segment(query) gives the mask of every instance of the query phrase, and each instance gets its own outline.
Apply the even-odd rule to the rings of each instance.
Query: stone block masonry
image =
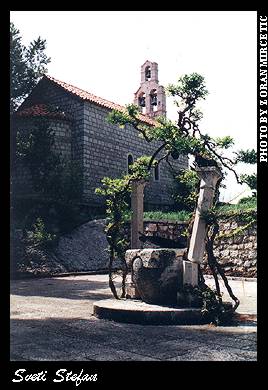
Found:
[[[43,104],[58,108],[68,116],[69,122],[65,120],[55,120],[51,122],[56,131],[56,148],[67,157],[80,164],[83,171],[83,188],[81,202],[93,209],[104,207],[104,198],[95,194],[95,189],[101,185],[101,179],[105,176],[116,178],[127,173],[127,154],[132,154],[134,160],[144,155],[151,156],[158,146],[157,142],[148,143],[139,137],[138,133],[132,126],[128,125],[122,130],[119,126],[108,123],[107,117],[111,109],[80,98],[44,78],[40,82],[22,105],[22,110],[39,104]],[[163,161],[160,166],[159,180],[155,180],[153,176],[144,191],[145,208],[151,209],[159,206],[169,209],[174,203],[172,196],[174,181],[167,163]],[[186,156],[181,156],[178,160],[170,161],[176,169],[188,167],[188,160]],[[23,192],[29,195],[30,189],[24,184]],[[32,126],[29,118],[28,127]],[[16,195],[20,195],[20,191],[16,191]]]
[[[176,241],[186,230],[188,226],[187,222],[162,221],[144,221],[144,231],[147,236],[160,237],[161,237]]]
[[[215,248],[214,253],[215,255],[223,266],[226,274],[236,276],[257,277],[257,226],[255,225],[239,234],[229,237],[223,237],[215,241]],[[241,225],[239,222],[220,222],[220,234],[224,234],[229,235]],[[208,266],[205,257],[204,262],[204,268],[207,273],[208,271]]]
[[[50,273],[58,273],[58,268],[63,270],[59,272],[74,272],[99,271],[108,270],[109,255],[108,248],[108,243],[104,232],[105,224],[105,219],[92,221],[82,225],[71,232],[61,237],[55,253],[57,261],[57,269],[52,267]],[[224,268],[226,275],[230,276],[253,277],[257,277],[257,245],[256,226],[231,239],[216,240],[216,248],[215,253]],[[187,228],[188,224],[185,222],[163,221],[144,221],[144,231],[147,235],[155,237],[164,237],[173,240],[177,240]],[[220,232],[225,232],[230,233],[235,227],[228,223],[220,223],[221,228]],[[210,274],[206,261],[205,257],[202,265],[206,274]],[[127,223],[125,232],[130,240],[130,225]],[[153,248],[158,246],[148,245],[147,247]],[[115,266],[121,266],[116,263]]]
[[[100,197],[94,193],[95,188],[101,185],[101,180],[105,175],[114,178],[127,173],[127,157],[130,152],[133,156],[134,160],[144,155],[151,155],[156,149],[158,145],[154,142],[149,144],[138,136],[138,132],[130,125],[126,125],[124,129],[120,128],[107,122],[107,116],[109,112],[106,108],[101,107],[85,101],[84,112],[84,118],[86,118],[84,125],[84,132],[89,135],[84,139],[84,165],[87,164],[87,168],[84,193],[86,198],[93,204],[98,205],[104,201]],[[170,206],[174,203],[171,196],[172,190],[174,184],[172,175],[166,162],[162,162],[160,166],[160,180],[156,182],[152,176],[149,184],[145,188],[144,195],[145,207],[152,207],[156,205]],[[188,161],[186,157],[181,156],[179,160],[172,162],[172,165],[177,169],[187,167]]]
[[[105,220],[90,221],[76,229],[70,234],[63,236],[60,240],[57,252],[57,257],[60,263],[65,267],[68,272],[73,271],[94,271],[108,269],[109,254],[108,251],[108,245],[104,231],[105,225]],[[216,246],[215,253],[224,268],[226,275],[230,276],[253,277],[257,277],[257,236],[256,225],[231,239],[227,238],[216,241]],[[162,221],[144,221],[144,231],[147,235],[155,237],[164,237],[173,240],[177,240],[187,228],[187,222]],[[230,223],[220,222],[220,233],[231,233],[236,227]],[[210,274],[205,257],[202,266],[206,274]],[[130,239],[130,224],[126,224],[126,235]],[[147,248],[157,248],[157,246],[148,244]]]
[[[257,228],[256,225],[239,234],[232,236],[215,240],[215,248],[214,253],[224,268],[226,275],[232,276],[257,277]],[[161,237],[177,241],[176,240],[186,231],[188,225],[187,222],[161,221],[144,221],[144,231],[147,236],[156,237]],[[241,226],[241,222],[220,222],[220,234],[226,234],[231,235],[237,228]],[[209,274],[210,270],[205,255],[202,265],[205,273]]]
[[[68,115],[69,120],[63,119],[48,119],[48,124],[55,132],[55,142],[54,149],[61,153],[64,158],[83,164],[83,102],[63,92],[59,87],[53,86],[45,80],[41,80],[40,84],[23,103],[23,109],[40,104],[47,104],[53,107],[57,107]],[[14,197],[29,197],[36,196],[32,188],[31,180],[29,172],[25,167],[19,166],[13,173],[15,183]],[[14,127],[13,128],[14,133],[18,131],[28,131],[33,128],[34,121],[34,117],[25,117],[13,120]]]

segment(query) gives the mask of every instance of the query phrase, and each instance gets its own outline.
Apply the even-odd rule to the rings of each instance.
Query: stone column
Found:
[[[191,281],[192,285],[198,285],[198,274],[197,269],[199,264],[202,262],[205,248],[205,239],[207,231],[206,224],[205,220],[201,218],[201,214],[209,209],[212,205],[215,192],[216,185],[222,177],[220,170],[216,167],[204,167],[196,169],[197,173],[201,180],[200,189],[197,207],[192,232],[188,254],[188,259],[189,261],[185,270],[184,281]]]
[[[136,181],[132,182],[131,205],[132,214],[131,223],[131,249],[139,249],[143,246],[139,238],[140,235],[139,232],[143,232],[143,222],[144,200],[144,188],[147,182],[143,180],[141,181]]]

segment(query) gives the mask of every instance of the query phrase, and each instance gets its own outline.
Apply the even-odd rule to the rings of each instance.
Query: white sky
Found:
[[[175,83],[180,76],[187,73],[196,72],[204,76],[209,94],[207,98],[200,106],[205,116],[200,129],[212,136],[231,135],[235,140],[235,148],[240,149],[256,148],[257,134],[257,13],[253,11],[12,11],[10,19],[20,31],[25,45],[39,36],[47,41],[47,53],[51,58],[51,62],[48,66],[48,74],[107,99],[123,105],[133,102],[134,95],[140,84],[140,66],[147,60],[158,62],[159,72],[159,84],[166,86],[170,83]],[[237,185],[234,177],[231,173],[226,180],[227,188],[222,195],[223,201],[228,201],[248,187]],[[167,98],[167,112],[170,119],[176,120],[176,111],[171,98]],[[241,164],[237,172],[249,173],[256,169],[252,166]]]

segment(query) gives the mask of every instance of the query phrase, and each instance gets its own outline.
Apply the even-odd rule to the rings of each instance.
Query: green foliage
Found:
[[[257,199],[253,197],[247,199],[247,201],[236,203],[238,204],[229,204],[221,205],[216,207],[217,212],[217,216],[220,218],[229,218],[231,214],[232,215],[247,213],[250,213],[255,214],[257,211]]]
[[[251,175],[246,174],[240,175],[240,178],[241,182],[247,184],[250,188],[250,189],[256,193],[257,189],[257,174],[255,173]]]
[[[53,249],[55,248],[57,241],[56,235],[49,232],[45,225],[44,220],[38,216],[28,229],[25,231],[20,230],[20,235],[12,226],[11,233],[11,275],[20,275],[26,273],[37,274],[41,271],[42,274],[47,268],[52,256]]]
[[[176,151],[180,154],[186,155],[189,153],[205,153],[206,151],[202,141],[194,137],[183,137],[179,128],[170,120],[161,116],[156,118],[154,126],[146,125],[139,120],[138,107],[134,105],[127,105],[124,113],[120,111],[114,110],[108,115],[108,121],[113,124],[117,124],[122,128],[127,124],[133,125],[138,131],[140,136],[144,138],[149,142],[154,141],[165,142],[165,151],[169,154]]]
[[[248,196],[250,197],[245,197],[240,199],[238,203],[238,206],[241,207],[246,206],[244,207],[252,208],[256,208],[257,206],[257,198],[252,196]]]
[[[116,299],[118,296],[113,281],[113,265],[115,260],[120,259],[122,266],[122,274],[124,279],[126,274],[125,251],[129,248],[129,243],[125,237],[124,230],[124,222],[126,221],[129,207],[128,200],[128,196],[131,191],[131,184],[133,181],[148,180],[150,172],[149,169],[149,164],[152,157],[144,156],[137,159],[131,166],[131,173],[120,178],[114,178],[104,177],[102,180],[102,187],[95,190],[95,193],[106,197],[106,208],[107,222],[105,230],[107,235],[107,239],[109,246],[110,263],[109,264],[109,285]],[[122,296],[124,296],[124,288],[122,288]]]
[[[153,126],[148,126],[148,133],[149,135],[151,140],[160,141],[165,142],[167,151],[176,148],[176,143],[181,141],[182,143],[181,137],[182,135],[179,128],[170,120],[165,117],[161,116],[160,116],[156,118],[155,119],[155,125]],[[188,141],[184,140],[186,144],[184,145],[188,145]]]
[[[234,141],[232,137],[228,136],[223,136],[225,137],[217,137],[214,139],[218,147],[225,149],[227,149],[232,146],[234,145]]]
[[[150,210],[152,211],[145,211],[143,215],[144,220],[159,221],[175,221],[186,222],[190,221],[190,220],[192,216],[192,212],[184,211],[186,210],[176,211],[165,212],[161,211],[156,211]],[[131,218],[131,212],[128,208],[124,214],[124,221],[129,221]]]
[[[58,182],[59,171],[61,167],[60,162],[60,156],[53,151],[53,147],[55,142],[55,135],[53,130],[48,125],[47,120],[38,117],[33,125],[33,129],[28,132],[22,130],[17,132],[17,139],[16,158],[21,161],[29,168],[33,182],[34,189],[42,194],[47,193],[47,189],[53,187]]]
[[[125,112],[114,110],[108,114],[107,121],[113,124],[117,124],[122,129],[128,124],[129,124],[135,127],[139,133],[140,136],[145,138],[149,143],[153,140],[163,141],[167,142],[175,138],[178,130],[174,124],[169,120],[164,117],[158,117],[156,122],[154,126],[148,125],[141,121],[138,105],[130,104],[126,106]]]
[[[176,103],[179,108],[178,114],[179,118],[176,124],[163,117],[154,118],[154,125],[147,125],[142,122],[138,107],[132,104],[127,106],[124,112],[115,110],[110,113],[108,120],[113,124],[117,124],[122,128],[128,124],[132,125],[137,131],[139,135],[149,142],[155,141],[162,144],[155,153],[154,157],[157,158],[157,154],[161,151],[165,152],[164,156],[160,158],[168,160],[171,157],[176,160],[180,155],[186,155],[190,154],[195,157],[195,165],[200,167],[205,166],[217,166],[221,169],[231,170],[235,175],[238,182],[241,183],[238,176],[234,170],[234,166],[241,161],[252,163],[256,162],[256,153],[254,150],[250,151],[240,151],[235,153],[236,158],[229,158],[224,155],[224,151],[235,145],[232,137],[228,136],[212,138],[207,134],[203,134],[199,129],[199,122],[202,117],[202,113],[196,108],[196,104],[200,99],[204,99],[208,93],[205,86],[205,82],[203,77],[197,73],[181,76],[176,85],[171,84],[166,88],[169,94],[179,99]]]
[[[202,140],[192,137],[187,138],[178,136],[179,137],[174,138],[173,142],[172,143],[172,149],[170,150],[176,150],[179,154],[184,155],[192,154],[195,155],[201,155],[205,156],[205,155],[209,156],[209,155],[202,141]]]
[[[151,157],[146,156],[142,156],[132,163],[131,168],[131,174],[125,175],[120,178],[114,178],[104,177],[102,180],[103,187],[98,188],[94,191],[98,194],[110,197],[114,197],[120,194],[124,194],[131,190],[131,182],[139,180],[148,180],[149,178],[150,172],[148,168]]]
[[[106,211],[108,224],[105,231],[112,233],[112,235],[108,237],[113,250],[118,254],[122,252],[118,248],[118,242],[121,241],[119,237],[119,231],[126,218],[127,212],[129,207],[128,200],[128,195],[131,191],[131,184],[133,181],[148,180],[150,172],[148,169],[148,165],[151,158],[152,157],[144,156],[135,160],[131,167],[131,173],[120,178],[114,178],[104,177],[102,180],[102,187],[96,188],[95,193],[106,197]]]
[[[241,162],[249,164],[256,164],[257,162],[257,152],[253,149],[249,150],[241,150],[236,153],[237,157],[236,160],[237,162]]]
[[[255,151],[239,151],[236,155],[236,160],[224,155],[225,150],[230,148],[234,143],[233,139],[229,136],[214,139],[207,134],[200,131],[199,126],[199,122],[202,117],[202,113],[196,108],[196,103],[207,96],[208,92],[205,86],[204,77],[196,73],[180,77],[176,85],[171,84],[166,88],[169,94],[176,98],[175,104],[178,106],[178,122],[174,123],[162,117],[154,118],[154,124],[150,125],[145,125],[139,112],[139,108],[132,105],[126,106],[125,112],[113,110],[107,119],[114,124],[118,124],[120,128],[124,128],[127,124],[131,125],[137,130],[138,134],[148,142],[156,142],[157,147],[149,162],[149,168],[155,164],[165,159],[172,169],[169,159],[170,157],[176,160],[181,154],[186,155],[190,154],[195,158],[194,163],[194,168],[213,166],[219,168],[221,172],[225,169],[232,171],[240,185],[241,182],[234,168],[237,163],[242,160],[245,162],[254,163],[256,156]],[[189,173],[185,173],[177,172],[177,178],[181,188],[181,192],[177,196],[177,200],[181,207],[192,209],[197,196],[194,190],[196,178]],[[208,225],[214,225],[216,233],[218,226],[217,219],[219,216],[219,210],[212,209],[203,216]],[[221,310],[209,291],[205,291],[203,299],[211,303],[208,311],[217,313]],[[215,257],[213,254],[213,242],[215,235],[214,233],[208,238],[209,246],[208,254],[215,268]],[[116,196],[108,205],[108,213],[112,214],[115,222],[115,213],[116,207],[115,203]],[[252,212],[248,213],[243,213],[243,217],[247,226],[253,223]],[[121,207],[117,223],[122,219],[125,210]],[[214,202],[218,201],[220,182],[217,187]],[[230,296],[236,301],[234,302],[239,302],[232,292]],[[238,213],[229,214],[227,218],[231,218]],[[109,207],[114,207],[113,211],[109,211]],[[108,230],[115,226],[114,222]],[[112,244],[116,246],[116,239]],[[161,151],[161,158],[158,157]],[[227,287],[228,282],[224,281]],[[225,172],[222,172],[224,177]]]
[[[34,247],[38,247],[44,249],[51,249],[56,239],[56,235],[49,233],[46,228],[44,222],[41,218],[37,218],[35,223],[33,224],[32,229],[31,231],[27,231],[27,238],[28,244],[29,244]]]
[[[172,96],[177,96],[186,101],[187,104],[198,99],[204,99],[208,93],[207,89],[206,89],[204,81],[204,77],[196,73],[191,74],[180,77],[177,84],[169,84],[167,88],[168,93]]]
[[[216,223],[220,220],[223,221],[235,221],[242,225],[234,229],[229,233],[222,233],[218,234],[217,239],[233,237],[240,234],[244,232],[256,223],[257,219],[256,198],[251,198],[249,201],[240,203],[236,205],[226,205],[218,207],[213,207],[206,212],[202,214],[202,218],[206,221],[207,225],[210,226]]]
[[[10,113],[14,112],[31,91],[43,75],[47,70],[47,64],[52,60],[45,54],[46,46],[46,41],[39,37],[30,43],[28,47],[24,46],[21,41],[20,31],[15,27],[13,23],[10,23],[10,98]]]
[[[108,114],[107,119],[108,122],[113,124],[117,124],[123,129],[125,125],[131,121],[131,117],[127,116],[126,112],[122,112],[117,110],[113,110]]]
[[[199,179],[196,172],[194,170],[186,169],[180,171],[175,177],[175,189],[173,195],[173,199],[174,199],[179,210],[194,211],[198,197],[198,191]]]
[[[253,149],[249,150],[245,150],[245,151],[241,150],[235,154],[237,154],[236,163],[240,162],[248,164],[256,164],[257,162],[257,152]],[[258,174],[255,173],[251,174],[244,174],[240,175],[240,182],[243,183],[247,184],[253,192],[252,195],[256,197],[257,191],[257,175]]]
[[[29,169],[31,176],[33,188],[39,196],[36,201],[26,202],[22,207],[16,203],[12,205],[13,209],[14,219],[20,221],[21,229],[26,232],[27,237],[23,243],[25,251],[24,262],[45,262],[49,251],[53,248],[59,235],[63,233],[67,233],[85,220],[81,220],[78,203],[81,198],[83,172],[79,164],[72,160],[66,160],[57,150],[55,146],[55,133],[51,128],[47,119],[43,118],[38,118],[33,122],[33,126],[30,130],[17,132],[17,144],[14,164],[19,166],[21,163]]]
[[[157,221],[162,221],[160,220],[169,221],[176,221],[187,222],[191,219],[192,213],[184,210],[180,210],[182,211],[172,212],[152,211],[150,211],[144,212],[144,219],[147,219]]]
[[[130,179],[131,181],[138,180],[149,180],[150,172],[149,167],[150,169],[149,164],[151,160],[151,157],[149,156],[143,156],[134,161],[134,162],[131,166],[131,170]],[[154,164],[158,162],[154,161]]]
[[[246,222],[248,222],[248,219],[255,218],[256,221],[256,216],[257,212],[255,207],[253,207],[247,208],[247,204],[243,204],[228,206],[223,206],[219,208],[217,208],[213,207],[206,212],[202,214],[202,218],[204,218],[208,224],[212,224],[214,220],[220,220],[218,219],[224,220],[237,219],[237,221]]]
[[[127,194],[131,191],[131,187],[130,182],[128,176],[121,178],[113,179],[105,176],[102,180],[102,187],[95,190],[96,194],[105,196],[106,200],[106,211],[107,219],[106,232],[108,233],[107,237],[110,247],[110,251],[113,250],[115,255],[119,255],[120,258],[125,243],[123,243],[120,236],[125,218],[124,216],[128,209]]]
[[[180,293],[180,295],[185,297],[185,305],[189,307],[192,301],[192,307],[201,307],[201,312],[206,321],[207,320],[216,325],[224,325],[230,318],[230,314],[232,311],[227,305],[222,302],[222,294],[219,297],[216,291],[217,290],[213,290],[204,283],[199,286],[194,287],[190,285],[186,284]]]
[[[81,195],[83,173],[81,167],[77,162],[64,159],[55,148],[55,135],[46,118],[36,118],[33,127],[30,131],[17,131],[17,138],[16,157],[17,162],[21,161],[29,168],[34,188],[37,192],[48,199],[60,202],[65,202],[69,204],[73,203],[79,199]]]

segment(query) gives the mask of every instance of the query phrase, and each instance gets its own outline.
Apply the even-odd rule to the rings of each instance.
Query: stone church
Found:
[[[65,158],[79,162],[83,168],[83,192],[81,203],[93,208],[103,207],[104,201],[103,197],[95,194],[95,188],[99,187],[104,176],[117,177],[127,172],[131,163],[140,156],[153,154],[157,145],[156,143],[148,143],[139,137],[136,130],[129,124],[123,129],[107,122],[107,115],[112,109],[125,110],[122,106],[99,97],[48,75],[44,75],[31,93],[25,100],[13,116],[12,121],[15,130],[23,131],[30,128],[34,117],[46,117],[50,126],[55,132],[56,146]],[[166,115],[166,99],[164,87],[158,84],[158,63],[147,61],[141,67],[141,81],[140,86],[134,96],[134,103],[140,107],[140,121],[153,127],[155,123],[154,118],[160,115]],[[172,207],[173,201],[171,195],[174,181],[167,162],[163,161],[152,173],[150,181],[145,190],[144,200],[146,209],[168,208]],[[17,183],[15,197],[32,197],[32,191],[27,183],[27,173],[19,173],[16,178]],[[170,161],[176,168],[186,168],[188,164],[187,156],[180,156],[177,160]]]

